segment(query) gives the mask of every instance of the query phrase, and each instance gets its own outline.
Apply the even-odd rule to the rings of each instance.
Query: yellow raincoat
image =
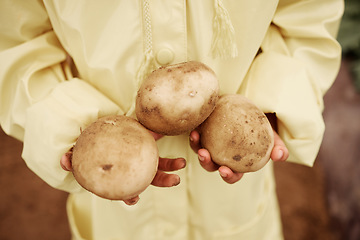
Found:
[[[82,128],[102,116],[112,114],[123,114],[132,115],[134,98],[142,76],[152,67],[192,60],[204,62],[215,71],[220,82],[221,93],[240,93],[251,99],[265,112],[275,112],[278,119],[279,133],[290,151],[289,161],[312,166],[323,136],[324,126],[322,115],[323,104],[322,97],[335,78],[339,68],[341,50],[335,39],[343,9],[343,0],[322,0],[253,0],[249,1],[231,0],[163,0],[71,1],[1,0],[0,8],[0,123],[6,133],[24,142],[23,157],[29,168],[51,186],[71,193],[68,202],[68,214],[74,239],[139,239],[143,240],[228,239],[282,239],[271,161],[261,171],[246,174],[240,181],[232,185],[226,184],[216,172],[210,173],[201,168],[196,155],[189,147],[188,136],[164,137],[158,143],[162,157],[186,157],[188,167],[178,172],[182,180],[179,186],[164,189],[151,186],[140,195],[140,200],[136,206],[128,206],[121,202],[101,199],[81,189],[70,173],[61,169],[59,162],[61,157],[74,143]],[[71,72],[70,56],[74,61],[78,73]],[[219,21],[225,23],[217,28]]]

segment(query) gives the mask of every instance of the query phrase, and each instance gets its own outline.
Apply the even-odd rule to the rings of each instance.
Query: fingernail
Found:
[[[140,198],[138,197],[130,199],[125,202],[127,205],[134,205],[138,202]]]
[[[140,199],[135,199],[137,200],[133,200],[128,204],[132,205],[135,205],[139,200]]]
[[[282,159],[284,155],[284,154],[283,150],[279,150],[277,156],[278,156],[278,160],[282,160]]]
[[[201,161],[204,161],[205,159],[206,158],[200,155],[198,155],[198,159]]]
[[[180,184],[180,178],[178,175],[172,186],[176,186]]]
[[[186,160],[184,159],[183,158],[180,168],[184,168],[186,165]]]
[[[229,175],[228,174],[223,172],[219,172],[221,176],[221,177],[225,178]]]

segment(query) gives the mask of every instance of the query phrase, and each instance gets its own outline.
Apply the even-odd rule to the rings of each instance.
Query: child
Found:
[[[133,116],[134,100],[141,81],[152,70],[160,66],[192,60],[201,61],[213,69],[219,80],[221,94],[230,93],[242,94],[250,99],[274,120],[277,140],[272,153],[272,160],[286,160],[312,166],[321,142],[324,129],[322,116],[323,96],[334,80],[339,69],[341,50],[335,38],[343,9],[343,1],[287,1],[179,0],[163,1],[159,0],[117,1],[34,1],[5,0],[0,2],[1,19],[0,32],[0,122],[4,132],[24,142],[23,157],[30,169],[50,185],[70,193],[67,208],[73,239],[234,239],[282,239],[281,226],[276,197],[271,160],[263,169],[254,173],[238,174],[225,167],[215,165],[206,150],[199,147],[199,134],[195,131],[187,135],[164,137],[155,134],[161,157],[158,177],[138,198],[121,201],[111,201],[99,198],[81,188],[70,173],[71,167],[69,151],[82,129],[100,117],[113,114]],[[163,173],[170,170],[178,170],[175,174]],[[155,186],[174,186],[166,189]],[[69,64],[70,56],[75,64]],[[70,69],[75,66],[77,74]]]

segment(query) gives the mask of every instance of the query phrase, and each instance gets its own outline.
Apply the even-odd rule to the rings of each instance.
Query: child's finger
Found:
[[[163,137],[163,135],[158,133],[156,133],[152,131],[149,130],[149,131],[152,135],[156,141],[161,138]]]
[[[198,158],[201,166],[206,170],[210,172],[216,171],[219,167],[219,165],[218,165],[211,160],[211,157],[209,152],[205,149],[200,149],[198,152]]]
[[[158,170],[151,184],[158,187],[172,187],[178,185],[180,182],[180,178],[178,175],[174,174],[169,174],[162,171]]]
[[[124,203],[128,205],[135,205],[139,200],[140,199],[139,196],[136,196],[136,197],[126,200],[124,200]]]
[[[190,146],[195,153],[198,152],[199,149],[201,149],[200,140],[200,135],[198,131],[194,130],[190,133],[189,139],[190,141]]]
[[[219,169],[219,172],[224,181],[230,184],[236,183],[237,182],[243,177],[244,173],[236,173],[234,172],[229,168],[225,166],[221,166]]]
[[[274,161],[286,161],[289,156],[289,152],[285,144],[277,133],[274,130],[274,146],[271,153],[270,158]]]
[[[186,160],[183,158],[169,159],[171,158],[159,158],[159,162],[158,169],[164,171],[174,171],[179,170],[185,167],[186,165]]]
[[[60,164],[62,168],[66,171],[72,171],[72,165],[71,161],[72,157],[72,151],[68,151],[70,152],[65,153],[62,157],[60,161]]]

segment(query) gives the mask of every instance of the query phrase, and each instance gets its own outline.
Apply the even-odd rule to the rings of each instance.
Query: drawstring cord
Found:
[[[143,0],[142,3],[143,18],[144,48],[144,56],[137,73],[136,76],[136,90],[138,90],[141,85],[143,81],[155,68],[154,55],[153,51],[152,36],[152,29],[150,9],[149,4],[149,0]],[[136,91],[134,96],[133,99],[134,99],[131,106],[126,115],[129,116],[133,115],[133,114],[135,110],[135,106],[137,91]]]
[[[152,36],[152,27],[150,9],[149,4],[149,0],[144,0],[143,3],[143,22],[144,30],[143,28],[145,38],[144,40],[144,44],[145,50],[144,57],[137,74],[137,79],[138,87],[139,87],[145,77],[155,68],[154,57],[153,49]]]
[[[213,21],[213,35],[211,49],[211,53],[212,57],[226,59],[230,58],[234,58],[238,56],[238,52],[237,47],[235,40],[235,31],[233,26],[228,12],[224,6],[222,0],[214,0],[214,9],[215,9]],[[149,0],[143,0],[143,15],[144,29],[143,29],[145,38],[144,41],[144,57],[137,74],[137,79],[138,87],[142,83],[143,79],[152,71],[155,69],[154,55],[153,51],[152,34],[152,27],[150,9],[149,4]]]
[[[223,59],[230,58],[234,58],[238,56],[238,52],[237,47],[235,40],[235,31],[233,26],[228,12],[224,6],[222,0],[214,0],[215,7],[215,12],[213,22],[213,34],[212,45],[211,49],[212,55],[215,58],[219,57]]]
[[[213,35],[211,47],[211,54],[213,58],[219,58],[223,59],[234,58],[238,56],[238,52],[235,40],[235,31],[233,26],[228,12],[224,6],[222,0],[214,0],[214,6],[213,31]],[[144,44],[144,56],[137,73],[136,78],[136,86],[138,90],[142,82],[155,68],[155,63],[153,50],[152,33],[152,27],[150,9],[150,0],[142,0],[143,20]],[[132,105],[126,115],[133,115],[135,108],[135,104],[136,94],[135,92],[134,100]]]

